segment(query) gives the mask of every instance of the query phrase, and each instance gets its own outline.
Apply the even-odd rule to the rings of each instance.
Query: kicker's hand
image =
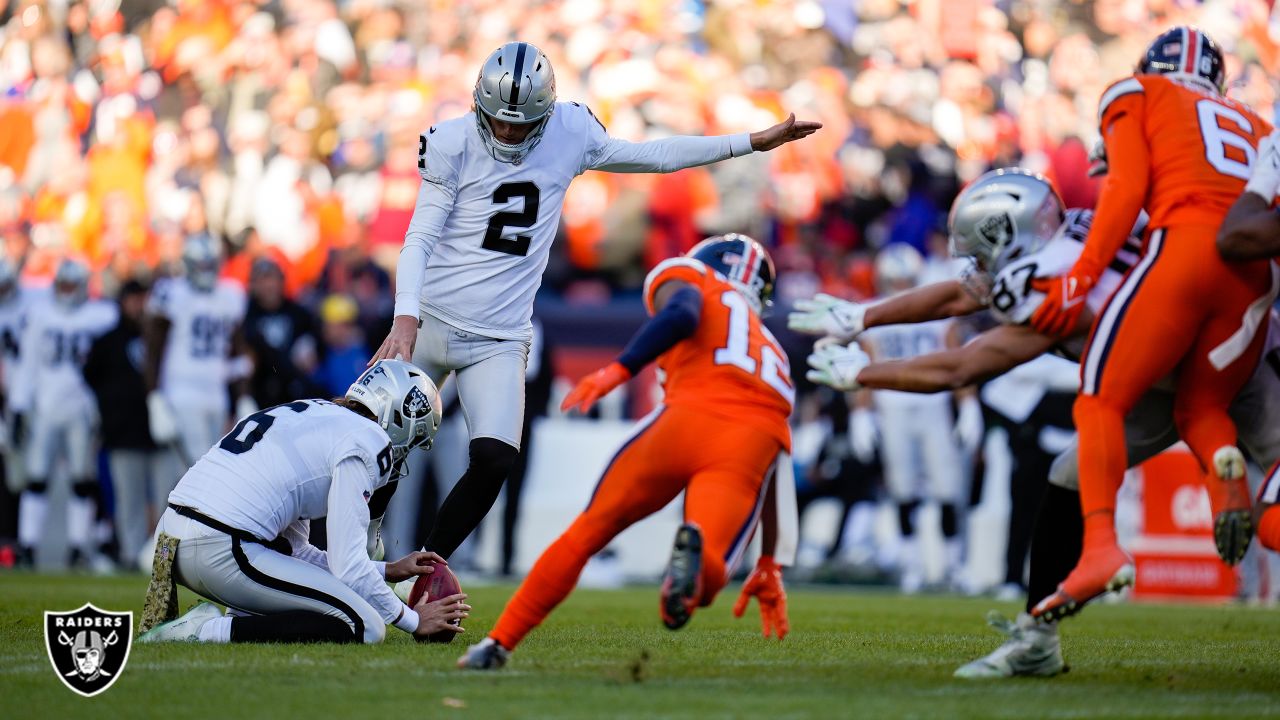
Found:
[[[745,582],[741,592],[733,608],[734,617],[742,618],[752,596],[756,598],[760,608],[762,631],[764,637],[776,636],[778,640],[784,639],[789,630],[785,591],[782,580],[781,569],[770,556],[761,556],[754,569]]]
[[[403,581],[412,577],[424,575],[434,572],[434,564],[447,565],[446,560],[434,552],[426,551],[415,551],[396,561],[386,563],[385,570],[385,577],[388,582],[394,583]]]
[[[806,377],[809,381],[830,386],[843,391],[855,391],[862,387],[857,381],[858,373],[871,362],[869,356],[854,342],[847,346],[836,344],[829,344],[818,347],[807,357],[807,362],[811,369],[807,372]]]
[[[391,330],[377,351],[367,363],[368,368],[378,361],[385,359],[398,359],[411,362],[416,341],[418,328],[418,318],[406,315],[396,315]]]
[[[822,123],[810,121],[796,121],[795,116],[792,112],[786,120],[765,130],[751,133],[750,138],[752,149],[757,152],[772,150],[786,143],[806,137],[812,134],[822,127]]]
[[[1032,279],[1032,289],[1045,294],[1045,298],[1030,318],[1030,324],[1037,332],[1050,337],[1061,338],[1070,334],[1074,331],[1083,312],[1087,306],[1087,296],[1096,284],[1098,275],[1074,267],[1067,274],[1054,278]]]
[[[622,365],[615,361],[582,379],[565,398],[561,405],[561,412],[568,412],[572,410],[585,414],[602,397],[631,378],[631,373]]]
[[[811,299],[797,301],[788,317],[788,327],[792,330],[806,334],[831,336],[848,343],[865,330],[866,305],[847,301],[824,293],[820,293]]]

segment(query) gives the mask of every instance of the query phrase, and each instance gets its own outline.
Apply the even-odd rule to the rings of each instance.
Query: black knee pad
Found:
[[[25,490],[34,494],[44,494],[47,490],[47,481],[42,479],[38,480],[34,479],[29,479],[26,486]]]
[[[75,496],[81,498],[90,498],[95,495],[97,488],[97,483],[92,480],[82,480],[74,483],[72,489]]]
[[[505,480],[514,465],[519,453],[517,449],[508,443],[494,438],[482,437],[471,441],[469,447],[469,459],[468,474],[499,482]]]
[[[298,643],[327,642],[343,644],[359,642],[351,626],[340,618],[312,611],[294,610],[260,616],[235,617],[231,624],[231,641],[235,643],[264,643],[279,642]]]
[[[940,506],[940,517],[941,530],[944,537],[949,538],[956,536],[958,533],[958,516],[956,506],[950,503],[945,503]]]

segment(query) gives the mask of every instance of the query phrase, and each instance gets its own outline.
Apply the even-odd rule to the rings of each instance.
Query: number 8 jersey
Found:
[[[678,280],[697,288],[702,296],[700,321],[693,335],[681,341],[658,358],[658,368],[663,377],[664,406],[685,405],[759,429],[776,438],[785,447],[790,447],[789,417],[793,406],[795,391],[786,354],[741,293],[719,273],[697,260],[685,257],[667,259],[653,269],[645,280],[644,299],[647,312],[654,314],[654,295],[664,282]]]

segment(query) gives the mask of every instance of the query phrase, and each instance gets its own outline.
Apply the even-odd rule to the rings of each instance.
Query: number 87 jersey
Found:
[[[674,346],[658,358],[658,367],[663,377],[664,405],[689,407],[764,431],[776,438],[785,447],[790,447],[789,417],[793,406],[795,391],[786,355],[743,293],[722,274],[700,261],[689,257],[667,259],[652,270],[645,281],[644,300],[647,312],[654,314],[654,294],[665,283],[676,279],[698,289],[702,297],[700,321],[694,333]]]

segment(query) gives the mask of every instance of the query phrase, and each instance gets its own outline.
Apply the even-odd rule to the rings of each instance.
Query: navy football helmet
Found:
[[[1136,74],[1164,74],[1208,86],[1219,93],[1223,93],[1225,86],[1225,65],[1223,53],[1217,43],[1201,30],[1190,26],[1179,26],[1166,31],[1152,42],[1136,70]]]
[[[743,234],[729,233],[724,235],[707,238],[691,249],[686,256],[697,260],[720,273],[736,288],[744,294],[758,314],[771,303],[776,277],[776,271],[773,261],[761,243]]]

